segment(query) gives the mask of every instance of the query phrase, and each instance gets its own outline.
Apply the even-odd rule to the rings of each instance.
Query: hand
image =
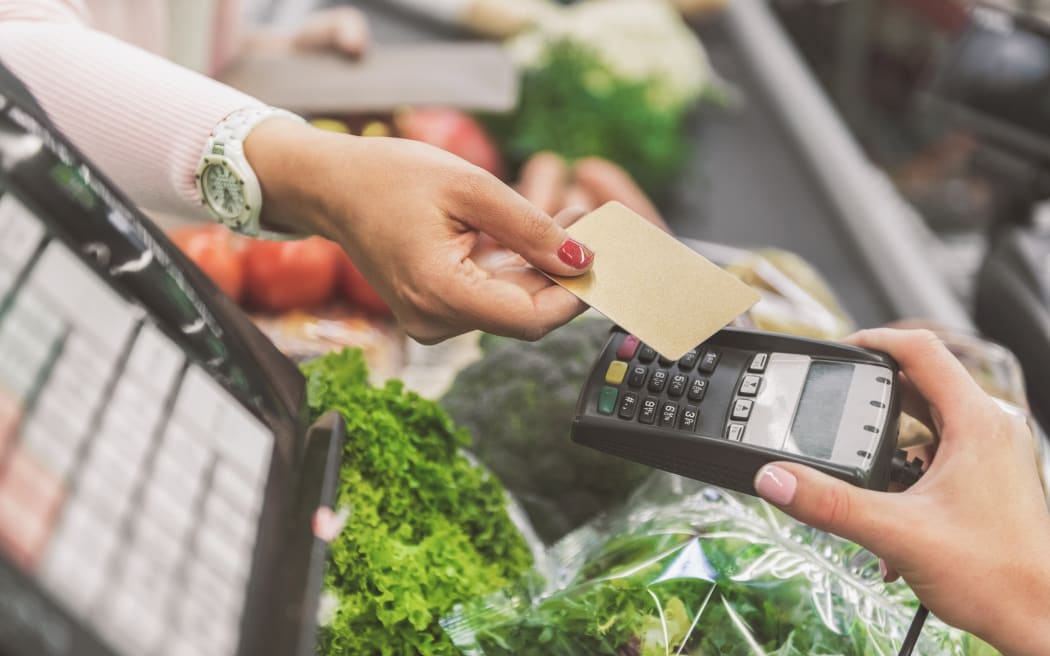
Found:
[[[339,242],[371,285],[381,294],[408,335],[427,344],[473,329],[533,340],[572,318],[586,308],[577,298],[554,284],[536,269],[563,276],[579,275],[588,269],[594,254],[568,237],[564,227],[485,171],[439,149],[411,140],[337,135],[283,120],[271,120],[254,129],[246,142],[246,154],[263,187],[265,223],[289,230],[314,232]],[[580,213],[567,212],[558,216],[563,224],[571,223]]]
[[[974,633],[1009,655],[1050,654],[1050,518],[1033,457],[1032,433],[1021,419],[1006,414],[985,394],[932,332],[881,329],[860,332],[846,340],[853,344],[886,352],[901,364],[904,411],[928,423],[940,441],[923,479],[902,493],[882,493],[857,488],[803,466],[789,463],[768,464],[756,476],[755,486],[761,496],[799,520],[861,544],[882,558],[890,569],[900,574],[930,611],[945,622]]]

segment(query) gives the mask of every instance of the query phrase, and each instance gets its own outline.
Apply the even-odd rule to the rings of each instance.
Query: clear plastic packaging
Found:
[[[683,239],[683,243],[733,274],[760,292],[761,300],[733,324],[740,326],[821,339],[840,339],[855,330],[854,324],[819,273],[803,259],[791,252],[775,249],[747,250],[699,240]]]
[[[607,654],[611,656],[730,655],[735,656],[896,655],[918,602],[904,584],[884,585],[879,578],[877,559],[858,546],[801,525],[761,501],[666,474],[654,474],[619,514],[584,525],[548,550],[542,569],[510,590],[460,607],[441,624],[465,656]],[[931,619],[915,651],[924,655],[980,656],[997,652],[975,639]]]
[[[959,360],[982,389],[996,400],[1003,410],[1027,421],[1035,436],[1033,456],[1037,464],[1044,490],[1050,503],[1050,444],[1045,433],[1033,418],[1027,398],[1022,366],[1016,356],[1003,346],[980,337],[954,330],[929,322],[904,321],[891,325],[898,328],[926,328],[932,330]],[[909,446],[930,441],[932,437],[926,427],[909,418],[902,424],[899,444]]]
[[[344,348],[358,348],[362,350],[370,372],[370,379],[377,383],[397,376],[403,364],[405,336],[392,321],[365,316],[351,312],[338,304],[330,307],[307,312],[298,310],[275,316],[253,315],[253,322],[275,345],[283,353],[295,362],[304,362]]]

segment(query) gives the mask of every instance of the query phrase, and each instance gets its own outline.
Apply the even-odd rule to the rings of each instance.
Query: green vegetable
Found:
[[[591,156],[603,157],[623,167],[649,194],[657,193],[673,179],[685,161],[686,143],[683,134],[684,111],[680,108],[658,106],[650,101],[651,84],[621,77],[589,46],[566,39],[548,44],[538,66],[523,72],[519,107],[511,114],[485,117],[484,121],[514,167],[520,166],[532,153],[552,151],[570,160]]]
[[[541,539],[552,542],[601,511],[621,503],[651,469],[574,444],[569,435],[577,397],[594,360],[607,339],[611,325],[608,321],[583,318],[560,328],[534,343],[487,336],[482,344],[484,353],[482,359],[460,372],[450,390],[441,402],[453,418],[472,432],[475,440],[471,450],[499,477],[524,508]]]
[[[643,485],[626,508],[578,529],[548,550],[544,571],[554,572],[546,589],[528,579],[487,598],[472,602],[443,620],[443,625],[466,656],[667,656],[756,656],[883,656],[896,653],[918,602],[905,584],[886,586],[878,580],[877,558],[860,547],[799,524],[762,503],[669,476],[656,475]],[[916,652],[929,656],[989,656],[996,653],[981,642],[932,619],[926,625]]]
[[[437,623],[455,604],[501,588],[528,568],[532,557],[522,536],[507,515],[505,493],[496,478],[469,462],[460,451],[469,441],[469,433],[456,428],[440,406],[404,390],[397,380],[377,389],[366,384],[366,368],[360,351],[343,351],[304,365],[310,407],[314,417],[335,408],[346,418],[346,437],[338,503],[351,511],[347,525],[331,546],[331,556],[324,587],[338,598],[338,609],[322,629],[319,652],[327,655],[404,654],[449,655],[459,654]]]

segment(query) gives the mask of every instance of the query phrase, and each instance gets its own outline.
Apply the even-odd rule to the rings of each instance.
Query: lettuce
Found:
[[[319,652],[326,654],[405,654],[448,655],[459,654],[437,621],[457,603],[496,591],[528,569],[532,559],[526,542],[507,514],[507,501],[501,484],[487,471],[472,464],[460,451],[470,440],[468,432],[457,428],[438,405],[406,391],[397,380],[380,387],[369,386],[361,352],[348,350],[304,364],[309,407],[314,417],[335,408],[346,418],[346,438],[337,505],[351,511],[345,528],[331,546],[331,556],[323,585],[339,601],[336,610],[320,631]]]

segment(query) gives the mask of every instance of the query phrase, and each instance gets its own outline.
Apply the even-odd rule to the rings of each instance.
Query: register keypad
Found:
[[[36,577],[73,616],[92,619],[103,640],[120,653],[161,656],[184,644],[188,652],[206,656],[234,654],[273,445],[273,433],[202,369],[186,359],[181,349],[139,310],[102,282],[65,245],[49,239],[40,222],[11,195],[0,198],[0,549],[30,576]]]

